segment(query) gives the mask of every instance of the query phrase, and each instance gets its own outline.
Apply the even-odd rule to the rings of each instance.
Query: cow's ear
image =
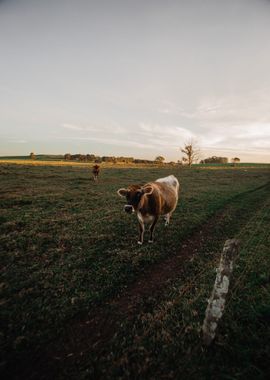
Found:
[[[126,197],[126,196],[128,192],[128,190],[123,188],[120,188],[117,192],[118,195],[122,197]]]
[[[152,194],[154,189],[151,185],[148,185],[142,188],[142,190],[143,194],[147,194],[148,195]]]

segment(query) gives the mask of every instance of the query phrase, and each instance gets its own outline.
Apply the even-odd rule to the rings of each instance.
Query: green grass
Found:
[[[228,209],[223,226],[217,226],[209,246],[194,261],[186,263],[184,273],[180,279],[166,288],[162,300],[153,298],[134,318],[131,325],[127,324],[107,347],[105,356],[84,359],[73,378],[82,379],[91,373],[93,362],[98,362],[97,374],[101,376],[104,370],[112,377],[136,378],[136,374],[150,378],[161,378],[161,373],[178,375],[182,372],[192,376],[200,371],[208,378],[208,366],[212,365],[209,352],[198,348],[198,336],[207,297],[214,280],[213,266],[226,236],[231,237],[244,231],[244,237],[248,239],[255,226],[247,222],[258,214],[255,225],[261,220],[264,203],[269,195],[269,187],[253,190],[265,185],[269,178],[269,170],[263,168],[211,170],[164,168],[117,168],[103,169],[99,183],[92,182],[90,169],[77,167],[21,166],[2,164],[0,168],[1,183],[0,188],[0,245],[2,269],[1,276],[1,317],[4,329],[1,336],[3,353],[2,368],[28,352],[42,348],[50,341],[64,333],[67,322],[79,313],[85,313],[95,306],[108,302],[135,280],[143,270],[171,255],[177,254],[182,242],[219,210]],[[240,341],[232,340],[240,334],[243,341],[248,340],[257,345],[265,340],[261,335],[261,321],[252,335],[242,333],[242,320],[237,324],[236,318],[250,305],[256,305],[256,312],[251,308],[250,315],[268,315],[269,303],[260,287],[254,291],[254,282],[269,278],[269,254],[266,236],[269,226],[269,214],[257,230],[256,241],[252,241],[242,250],[238,263],[243,279],[236,289],[223,323],[223,333],[219,342],[221,349],[215,355],[215,362],[225,366],[226,361],[222,362],[222,349],[229,352],[228,358],[240,354],[235,369],[228,374],[237,378],[245,375],[245,369],[241,362]],[[156,229],[156,242],[152,245],[145,243],[141,248],[137,244],[137,219],[123,212],[124,201],[116,195],[117,189],[133,183],[143,183],[169,174],[176,174],[181,185],[180,201],[167,230],[160,221]],[[183,296],[181,292],[190,282],[194,285]],[[197,364],[190,364],[194,373],[185,365],[188,360]],[[250,357],[246,354],[244,364],[249,362]],[[198,275],[198,284],[191,282]],[[252,263],[253,249],[256,257]],[[258,372],[264,368],[258,365]]]

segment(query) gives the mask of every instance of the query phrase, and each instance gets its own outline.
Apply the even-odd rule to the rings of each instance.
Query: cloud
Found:
[[[17,139],[9,141],[12,143],[20,144],[24,144],[28,142],[27,140],[21,139],[15,140]]]
[[[233,149],[242,149],[251,151],[253,150],[270,151],[270,123],[254,123],[244,126],[235,126],[231,134],[229,130],[224,136],[223,139],[216,144],[217,146],[224,147],[233,147]]]
[[[195,137],[192,131],[186,128],[180,127],[182,126],[172,125],[153,124],[149,123],[141,122],[139,124],[139,133],[144,136],[147,136],[148,138],[157,139],[157,138],[170,140],[175,142],[176,137],[178,140],[187,139]]]
[[[75,137],[74,140],[85,141],[92,141],[108,145],[120,146],[129,147],[133,147],[143,149],[155,149],[155,146],[152,144],[146,144],[141,142],[129,140],[124,140],[112,138],[106,138],[100,137],[102,138],[94,137]]]
[[[107,132],[115,134],[122,134],[126,132],[126,131],[127,130],[115,123],[109,123],[106,125],[95,126],[87,125],[83,125],[67,123],[63,123],[61,126],[66,129],[71,130],[85,132],[94,132],[103,133]]]
[[[78,131],[97,131],[97,129],[92,127],[84,127],[80,125],[65,123],[64,122],[61,126],[66,129]]]
[[[108,145],[117,146],[137,148],[140,149],[161,151],[173,149],[180,146],[182,141],[186,140],[193,136],[193,133],[186,129],[179,126],[155,124],[144,122],[139,122],[137,126],[138,127],[129,125],[125,128],[116,123],[96,128],[90,128],[87,126],[82,126],[78,124],[72,124],[66,123],[62,124],[62,127],[77,133],[72,136],[67,136],[64,138],[72,139],[78,141],[90,141]]]
[[[245,93],[235,92],[222,96],[212,95],[204,95],[194,102],[193,107],[184,108],[175,103],[166,100],[160,110],[167,120],[173,120],[180,125],[188,125],[188,130],[186,127],[182,130],[187,131],[197,139],[200,145],[202,150],[237,152],[237,151],[266,154],[270,151],[270,87],[266,87],[262,88],[258,88]],[[185,135],[180,133],[179,137]]]
[[[159,108],[158,112],[161,113],[169,115],[180,116],[180,117],[192,119],[196,117],[196,115],[193,110],[193,112],[185,110],[183,107],[178,105],[173,102],[169,101],[164,101],[162,106]]]
[[[178,116],[179,120],[191,120],[195,123],[199,123],[203,126],[207,126],[207,124],[226,125],[244,124],[254,122],[270,122],[270,88],[266,87],[243,93],[234,93],[221,96],[213,95],[205,95],[199,98],[193,107],[185,108],[177,104],[170,101],[165,101],[159,112],[161,112],[170,116]]]

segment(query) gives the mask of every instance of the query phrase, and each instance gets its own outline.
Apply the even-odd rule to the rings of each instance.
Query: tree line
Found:
[[[163,164],[166,159],[162,156],[157,156],[154,160],[142,159],[138,159],[133,157],[117,156],[100,156],[93,154],[73,154],[67,153],[63,155],[37,155],[32,151],[29,155],[29,159],[35,160],[41,157],[46,160],[46,158],[54,159],[53,158],[69,161],[78,161],[83,162],[100,163],[104,162],[111,163],[130,163],[159,164]],[[171,164],[176,163],[170,162]]]
[[[200,161],[201,164],[208,164],[210,163],[215,164],[226,164],[230,161],[229,160],[227,157],[223,157],[214,156],[210,157]],[[236,164],[240,162],[240,159],[237,157],[235,157],[231,159],[231,163],[235,165]]]
[[[109,163],[123,163],[127,164],[131,163],[140,164],[164,164],[165,160],[164,156],[157,156],[154,160],[140,159],[135,159],[134,157],[116,156],[98,156],[94,154],[73,154],[67,153],[62,156],[58,156],[58,158],[62,158],[68,161],[76,161],[85,162],[100,163],[104,162]],[[229,161],[227,157],[212,156],[199,161],[200,151],[196,144],[193,140],[191,140],[183,146],[180,150],[184,155],[181,160],[176,161],[178,165],[186,165],[190,167],[193,163],[208,164],[227,164]],[[238,157],[235,157],[230,160],[234,166],[241,161]],[[36,155],[33,151],[29,155],[31,159],[36,159]],[[176,165],[177,164],[172,161],[166,164]]]
[[[64,156],[65,161],[66,160],[70,160],[74,161],[87,162],[100,163],[104,162],[109,163],[143,163],[147,164],[154,163],[163,163],[164,159],[163,157],[159,156],[154,160],[140,159],[135,159],[134,157],[116,156],[99,156],[92,154],[75,154],[73,155],[67,152]]]

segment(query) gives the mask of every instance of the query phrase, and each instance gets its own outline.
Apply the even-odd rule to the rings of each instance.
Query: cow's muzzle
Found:
[[[134,209],[132,205],[125,205],[124,207],[124,211],[128,213],[130,213],[134,212]]]

